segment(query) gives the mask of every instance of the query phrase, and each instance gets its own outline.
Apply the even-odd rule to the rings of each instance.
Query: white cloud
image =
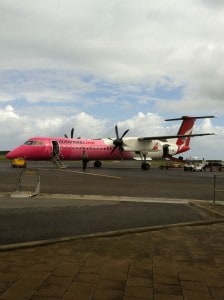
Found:
[[[4,110],[0,110],[1,116],[2,121],[4,122],[9,120],[10,119],[18,119],[16,120],[20,119],[19,114],[18,116],[14,110],[14,108],[10,105],[7,105]]]
[[[163,134],[164,130],[163,123],[164,120],[159,116],[152,113],[149,113],[145,114],[139,111],[138,115],[132,117],[132,118],[122,121],[118,122],[118,126],[121,132],[121,133],[127,129],[130,129],[129,136],[154,136],[159,134]]]
[[[84,137],[101,138],[103,133],[106,129],[107,121],[103,119],[98,119],[85,113],[86,112],[81,112],[81,113],[73,117],[73,123],[77,132],[77,135],[80,136]]]

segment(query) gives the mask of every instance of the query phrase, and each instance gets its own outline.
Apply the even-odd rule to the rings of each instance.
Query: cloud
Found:
[[[127,129],[130,129],[129,136],[155,136],[159,134],[163,134],[164,130],[163,123],[164,120],[159,116],[152,113],[149,113],[145,114],[141,112],[140,111],[137,115],[132,117],[132,118],[118,122],[118,124],[117,124],[120,129],[120,131],[124,131]]]
[[[98,119],[83,112],[80,113],[69,118],[65,115],[59,114],[56,117],[55,114],[50,116],[40,115],[34,119],[32,115],[22,115],[15,110],[12,106],[8,105],[4,109],[0,110],[1,117],[0,122],[0,127],[5,129],[0,132],[0,138],[1,142],[0,147],[1,150],[8,150],[24,142],[29,138],[35,136],[52,136],[63,137],[66,133],[69,137],[71,128],[73,127],[75,128],[74,135],[75,137],[100,138],[106,130],[107,121],[104,119]]]
[[[15,113],[14,109],[11,105],[7,105],[5,108],[5,110],[1,111],[1,116],[4,121],[4,119],[7,120],[9,118],[15,119],[19,119],[19,116]]]
[[[209,0],[201,0],[202,4],[208,5],[210,7],[208,8],[214,9],[218,11],[220,11],[221,8],[221,11],[224,10],[224,4],[222,0],[215,0],[217,1]]]
[[[131,0],[122,2],[105,0],[91,2],[91,1],[76,2],[70,1],[62,1],[58,6],[57,2],[47,1],[32,2],[23,0],[18,5],[13,1],[1,1],[1,21],[4,26],[3,39],[1,66],[10,67],[37,68],[41,65],[47,65],[51,68],[57,67],[74,68],[99,76],[106,76],[110,78],[122,80],[141,79],[147,76],[166,74],[185,74],[185,67],[195,59],[194,53],[200,47],[206,47],[208,41],[217,43],[220,34],[211,30],[223,23],[222,18],[214,19],[211,11],[204,6],[199,5],[192,1],[180,3],[176,0],[169,4],[164,5],[162,1],[150,1],[142,0],[141,4]],[[180,64],[175,63],[181,60],[184,69],[180,70]]]
[[[73,123],[74,124],[76,136],[81,137],[101,138],[103,133],[106,129],[107,121],[104,119],[98,119],[85,113],[86,112],[82,112],[70,119],[69,123],[71,124]]]

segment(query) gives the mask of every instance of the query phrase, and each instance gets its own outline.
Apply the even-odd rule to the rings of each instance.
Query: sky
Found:
[[[209,159],[224,159],[224,86],[223,82],[224,74],[224,37],[223,33],[224,23],[224,1],[220,0],[110,0],[0,0],[0,150],[9,150],[23,143],[32,136],[60,136],[69,135],[72,127],[75,127],[75,135],[88,138],[115,137],[114,126],[118,125],[120,134],[130,128],[128,136],[151,136],[177,133],[180,121],[166,122],[166,118],[177,118],[185,115],[194,116],[213,115],[217,118],[197,120],[193,133],[216,132],[215,136],[193,138],[191,144],[192,149],[185,155]]]

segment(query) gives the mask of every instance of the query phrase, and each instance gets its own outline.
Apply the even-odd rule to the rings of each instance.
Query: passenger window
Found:
[[[32,145],[33,143],[33,141],[29,140],[25,142],[24,145]]]

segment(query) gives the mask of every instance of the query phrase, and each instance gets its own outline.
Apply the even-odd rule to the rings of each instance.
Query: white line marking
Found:
[[[87,171],[78,171],[66,169],[55,169],[53,170],[60,171],[68,172],[72,173],[83,174],[87,175],[96,176],[111,178],[116,179],[124,179],[121,177],[116,176],[101,174],[91,173]]]

